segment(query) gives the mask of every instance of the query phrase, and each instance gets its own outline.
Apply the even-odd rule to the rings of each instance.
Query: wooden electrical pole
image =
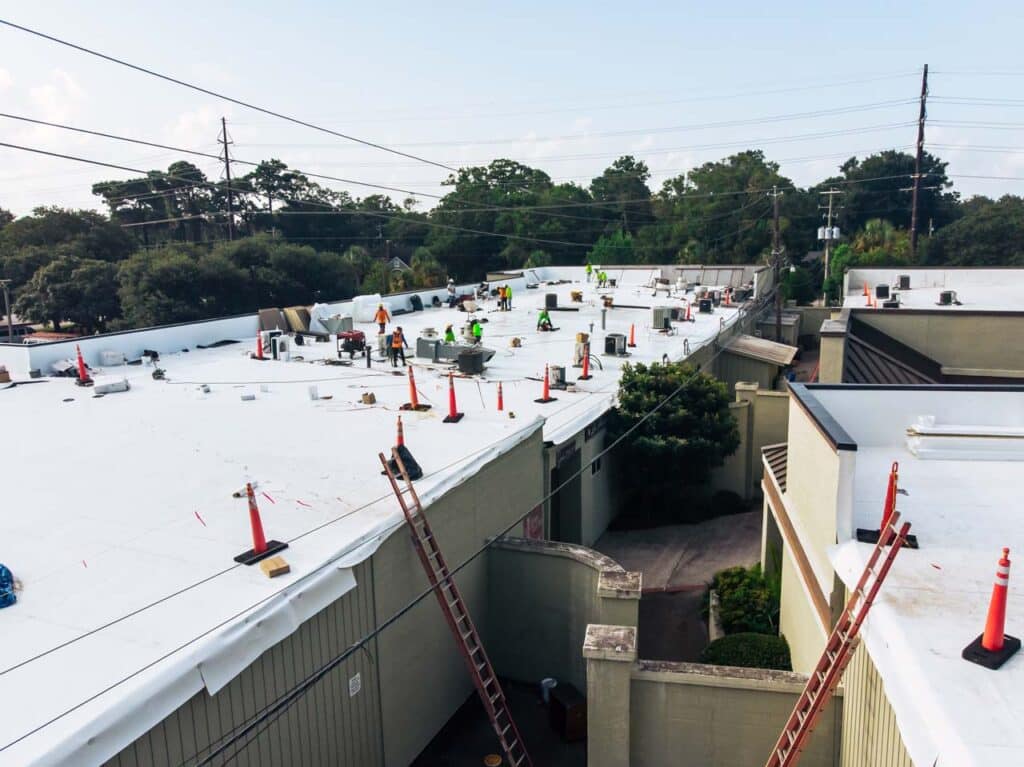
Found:
[[[782,250],[780,236],[779,211],[779,199],[782,194],[773,184],[773,190],[769,194],[773,199],[773,234],[772,259],[775,287],[775,339],[778,343],[782,341],[781,323],[782,309],[781,265],[782,257]]]
[[[820,193],[828,198],[827,212],[824,243],[824,281],[828,281],[830,270],[830,266],[831,244],[834,238],[832,235],[833,209],[833,200],[835,196],[843,194],[843,192],[832,187],[829,191]]]
[[[924,136],[926,117],[926,102],[928,90],[927,82],[928,76],[928,65],[924,64],[920,97],[918,129],[918,134],[916,146],[915,167],[913,179],[910,242],[912,260],[916,261],[918,236],[917,229],[918,205],[920,186],[922,175],[921,169],[924,144]]]
[[[219,143],[223,143],[223,157],[227,188],[228,216],[228,239],[233,241],[235,232],[234,220],[233,197],[233,193],[231,187],[231,176],[229,150],[228,149],[230,143],[226,129],[226,119],[222,116],[222,135]]]
[[[8,343],[14,343],[13,328],[13,324],[10,305],[9,294],[9,286],[13,280],[9,279],[1,279],[0,283],[3,293],[5,310],[8,332]]]

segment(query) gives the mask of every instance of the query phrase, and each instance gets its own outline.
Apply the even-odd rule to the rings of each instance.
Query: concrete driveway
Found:
[[[701,615],[703,592],[715,573],[728,567],[739,565],[749,566],[757,562],[760,556],[761,510],[728,516],[693,525],[666,526],[639,530],[606,532],[595,545],[595,549],[611,557],[626,569],[643,572],[643,594],[639,608],[638,653],[642,659],[696,662],[707,643],[707,626]]]

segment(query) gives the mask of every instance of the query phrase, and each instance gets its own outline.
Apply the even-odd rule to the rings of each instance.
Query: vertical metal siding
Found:
[[[371,630],[374,618],[371,562],[365,562],[354,568],[358,586],[302,625],[293,635],[271,648],[214,697],[202,690],[166,719],[107,763],[113,767],[144,766],[171,767],[197,763],[226,735]],[[237,754],[230,764],[269,767],[276,765],[366,767],[382,764],[380,709],[375,642],[365,650],[355,653],[333,670]],[[347,683],[357,673],[361,674],[362,690],[350,699]],[[214,762],[223,765],[234,755],[230,748]]]
[[[882,681],[867,651],[861,646],[856,650],[853,660],[844,675],[843,721],[842,734],[842,767],[913,767],[902,740],[893,710],[885,694]]]

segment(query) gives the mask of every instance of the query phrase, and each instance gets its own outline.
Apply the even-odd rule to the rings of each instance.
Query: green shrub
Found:
[[[788,644],[783,637],[754,633],[738,633],[723,637],[709,644],[702,653],[701,662],[719,665],[782,670],[787,672],[792,668]]]
[[[719,596],[719,618],[726,634],[749,632],[764,634],[778,634],[779,601],[777,592],[763,575],[759,565],[748,568],[739,566],[726,569],[716,574],[711,584]]]

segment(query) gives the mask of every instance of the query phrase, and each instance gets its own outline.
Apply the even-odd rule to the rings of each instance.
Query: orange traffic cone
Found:
[[[686,321],[690,321],[692,320],[691,313],[691,303],[687,300],[686,307],[686,318],[685,316]]]
[[[578,378],[578,380],[590,380],[592,377],[589,372],[590,368],[589,364],[590,352],[590,345],[588,341],[584,346],[582,367],[583,367],[582,373]]]
[[[1022,647],[1020,639],[1005,634],[1005,624],[1010,565],[1009,548],[1004,548],[998,564],[985,626],[983,634],[962,651],[962,655],[964,659],[992,669],[997,669]]]
[[[76,343],[76,356],[78,379],[76,383],[80,386],[87,386],[92,384],[93,382],[90,376],[89,376],[85,362],[79,346]]]
[[[262,333],[258,332],[257,336],[256,351],[256,359],[260,360],[264,360],[264,354],[262,337]]]
[[[500,412],[504,410],[503,395],[503,391],[502,384],[499,380],[497,391],[497,410]]]
[[[397,421],[397,431],[396,446],[400,447],[405,445],[403,424],[402,421],[401,416],[398,416]]]
[[[887,489],[880,530],[884,530],[888,525],[896,504],[896,496],[898,484],[898,462],[893,462],[891,468]]]
[[[414,375],[413,366],[410,364],[408,368],[409,390],[410,401],[400,406],[400,410],[425,411],[431,409],[431,405],[421,404],[418,399],[418,393]]]
[[[464,414],[457,411],[456,398],[454,384],[453,374],[449,372],[449,414],[443,420],[444,423],[456,423],[462,419]]]
[[[246,488],[253,544],[253,548],[235,557],[235,561],[247,565],[251,565],[288,547],[289,544],[274,540],[267,542],[264,532],[253,488],[251,483],[247,483]]]
[[[533,401],[538,403],[545,404],[557,399],[550,396],[550,383],[549,366],[546,364],[543,381],[542,392],[542,397]]]
[[[632,348],[636,347],[635,338],[635,325],[631,324],[630,328],[630,332],[628,346]]]
[[[869,289],[867,284],[866,281],[863,285],[863,294],[865,297],[869,296]]]

